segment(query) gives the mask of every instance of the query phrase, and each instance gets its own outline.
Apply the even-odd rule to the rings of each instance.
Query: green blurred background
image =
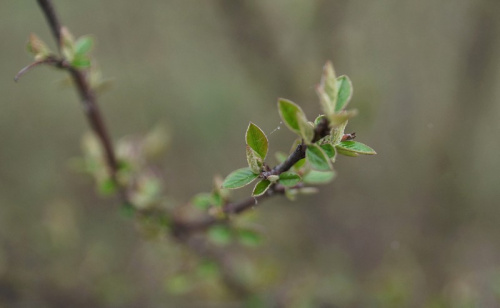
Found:
[[[98,39],[95,54],[105,75],[114,78],[114,88],[99,99],[114,138],[146,132],[160,122],[167,123],[174,139],[164,160],[166,191],[173,203],[184,204],[197,192],[211,190],[213,174],[223,175],[245,165],[244,132],[250,120],[269,133],[281,125],[275,102],[281,96],[299,103],[311,119],[320,112],[314,88],[319,81],[323,63],[332,59],[338,74],[350,75],[355,89],[351,107],[359,109],[359,115],[350,122],[347,130],[378,151],[377,157],[341,158],[335,164],[339,177],[314,196],[303,196],[293,203],[277,198],[262,204],[251,214],[266,240],[259,249],[234,249],[256,292],[271,301],[246,303],[250,306],[274,305],[285,307],[500,307],[500,197],[499,184],[500,120],[500,0],[474,0],[434,1],[365,0],[153,1],[54,1],[62,20],[76,36],[91,33]],[[91,179],[71,171],[68,160],[81,154],[80,141],[87,124],[73,89],[59,89],[64,73],[46,68],[35,69],[15,85],[13,75],[31,60],[24,47],[30,31],[53,43],[46,23],[35,1],[0,1],[0,9],[0,107],[0,307],[239,307],[243,303],[214,285],[195,284],[172,295],[170,279],[178,269],[183,252],[169,240],[146,240],[130,221],[119,215],[113,198],[99,198]],[[283,126],[270,135],[271,151],[288,150],[294,137]]]

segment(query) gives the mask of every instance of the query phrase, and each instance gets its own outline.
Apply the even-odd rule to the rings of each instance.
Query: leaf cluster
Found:
[[[353,90],[351,80],[345,75],[337,77],[331,62],[327,62],[324,67],[321,82],[316,88],[320,104],[324,113],[316,118],[314,122],[308,121],[307,117],[299,105],[289,100],[282,98],[278,99],[278,110],[281,118],[285,124],[298,137],[289,156],[281,152],[275,154],[281,164],[271,169],[265,162],[268,153],[269,143],[267,136],[256,124],[250,122],[245,135],[246,145],[246,157],[248,166],[231,172],[222,183],[222,187],[228,189],[236,189],[247,185],[259,178],[252,191],[252,197],[258,197],[263,195],[272,187],[278,185],[285,187],[285,194],[292,199],[297,193],[304,192],[308,193],[314,191],[306,186],[326,183],[332,180],[335,175],[333,167],[337,154],[353,157],[360,155],[372,155],[376,153],[373,149],[362,143],[352,140],[356,136],[344,132],[349,119],[357,114],[357,110],[345,110],[352,97]],[[322,132],[326,122],[327,132]],[[284,164],[291,162],[290,167]]]

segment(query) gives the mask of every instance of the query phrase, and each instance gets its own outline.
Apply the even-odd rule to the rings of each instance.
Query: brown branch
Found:
[[[67,64],[63,59],[58,63],[57,67],[67,70],[70,74],[75,84],[88,121],[93,131],[97,136],[103,148],[109,173],[111,178],[120,189],[120,195],[121,201],[127,204],[129,203],[125,189],[120,186],[117,180],[117,173],[119,169],[119,165],[113,147],[112,142],[97,103],[95,92],[91,87],[89,80],[85,71],[75,68]],[[54,8],[51,0],[37,0],[49,24],[59,49],[61,45],[61,25]]]
[[[34,68],[38,66],[38,65],[45,64],[53,65],[58,63],[59,61],[56,59],[52,57],[49,57],[44,59],[36,61],[28,65],[19,71],[14,78],[15,83],[16,82],[25,74],[30,71]]]

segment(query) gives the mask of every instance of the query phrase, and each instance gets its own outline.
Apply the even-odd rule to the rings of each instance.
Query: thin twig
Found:
[[[15,83],[16,82],[25,74],[31,70],[39,65],[44,64],[54,64],[58,62],[58,60],[51,57],[45,59],[36,61],[30,64],[19,71],[14,78]]]
[[[68,65],[69,66],[60,66],[60,68],[66,69],[70,74],[75,84],[88,121],[93,131],[97,136],[104,150],[107,166],[112,180],[120,189],[120,195],[121,201],[125,204],[129,204],[126,192],[124,188],[120,186],[117,180],[117,173],[119,170],[119,166],[109,134],[98,106],[96,96],[94,91],[91,87],[86,72],[80,70]],[[59,49],[61,44],[61,25],[51,0],[37,0],[49,24]]]

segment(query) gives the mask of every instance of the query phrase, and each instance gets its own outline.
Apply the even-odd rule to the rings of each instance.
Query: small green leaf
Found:
[[[320,84],[317,88],[317,93],[319,97],[324,113],[329,116],[333,115],[335,111],[335,106],[337,98],[337,84],[335,72],[332,64],[329,60],[323,68],[323,72]]]
[[[262,241],[262,238],[260,234],[252,230],[246,229],[239,229],[237,232],[238,239],[240,243],[246,246],[254,247],[259,245]]]
[[[341,111],[341,110],[345,109],[351,98],[353,92],[351,80],[346,76],[344,75],[337,78],[337,86],[338,90],[337,99],[335,107],[335,112]]]
[[[36,61],[39,61],[44,59],[48,56],[50,55],[50,50],[44,42],[38,37],[33,33],[31,33],[29,37],[29,38],[27,46],[28,51],[34,55]]]
[[[312,168],[317,170],[324,171],[331,170],[332,166],[331,167],[331,162],[330,160],[324,151],[317,145],[316,144],[312,144],[307,147],[306,152],[306,158]]]
[[[339,147],[336,147],[336,150],[338,154],[350,157],[358,157],[359,155],[358,153],[349,151],[347,150],[345,150]]]
[[[208,236],[210,240],[214,243],[218,245],[226,245],[230,243],[232,238],[231,230],[228,227],[224,225],[216,225],[211,227],[208,231]]]
[[[262,157],[249,146],[247,144],[246,149],[246,156],[249,167],[252,172],[256,174],[260,174],[262,170],[263,162],[263,161]]]
[[[307,120],[305,116],[302,112],[297,112],[296,117],[300,131],[300,135],[306,144],[309,144],[312,140],[314,136],[314,126],[310,123]]]
[[[199,193],[192,198],[191,201],[192,204],[200,209],[204,210],[208,209],[211,206],[213,202],[212,195],[208,193]]]
[[[86,35],[86,36],[79,37],[75,43],[75,55],[84,55],[89,51],[90,51],[93,45],[94,41],[94,39],[90,36]]]
[[[371,155],[375,155],[376,153],[372,148],[362,143],[355,141],[349,140],[351,141],[343,141],[339,143],[336,147],[339,149],[346,151],[353,152],[358,154]]]
[[[315,184],[313,185],[320,184],[325,184],[331,181],[335,176],[335,172],[333,171],[322,172],[314,170],[311,170],[310,172],[306,174],[303,178],[303,182],[309,184]]]
[[[74,58],[75,54],[75,46],[74,39],[72,35],[67,28],[63,26],[60,29],[61,41],[60,39],[61,46],[60,46],[62,54],[67,61],[72,62]]]
[[[266,179],[264,179],[262,180],[256,184],[252,193],[253,198],[254,197],[257,197],[263,195],[268,189],[271,186],[272,182]]]
[[[344,121],[343,123],[337,126],[332,128],[330,136],[331,136],[331,139],[330,140],[332,145],[336,145],[340,143],[344,134],[346,125],[347,125],[348,121]]]
[[[295,172],[287,171],[289,172],[284,172],[279,175],[279,183],[285,186],[289,187],[294,186],[300,182],[301,181],[301,177],[297,174]]]
[[[271,176],[267,176],[267,179],[273,183],[274,183],[280,179],[281,178],[277,175],[269,175]]]
[[[278,101],[278,107],[280,115],[285,124],[294,132],[300,135],[300,128],[297,117],[302,114],[305,119],[305,114],[299,106],[292,102],[288,100],[280,98]]]
[[[306,162],[306,159],[304,158],[302,159],[301,159],[294,164],[293,168],[296,170],[298,170],[304,166]]]
[[[268,150],[268,141],[267,137],[263,131],[256,125],[254,123],[250,122],[246,132],[246,141],[247,145],[251,147],[255,152],[259,154],[262,159],[266,158]]]
[[[88,68],[91,66],[91,62],[89,58],[85,56],[80,55],[76,55],[71,63],[72,66],[76,68]]]
[[[239,188],[249,184],[258,177],[258,174],[253,173],[249,168],[242,168],[237,170],[236,170],[231,173],[227,176],[222,184],[222,188],[233,189]]]
[[[333,127],[341,125],[345,122],[349,120],[351,118],[357,115],[357,113],[358,113],[356,109],[351,109],[353,110],[343,110],[330,116],[330,123]]]
[[[330,159],[334,159],[336,154],[335,149],[335,147],[328,143],[320,145],[320,146],[323,150],[328,156]]]
[[[322,121],[325,119],[326,119],[328,118],[324,115],[320,115],[315,119],[314,124],[315,126],[319,125],[321,122]]]
[[[114,194],[117,190],[118,187],[117,186],[115,182],[115,181],[110,178],[106,178],[106,179],[102,181],[99,185],[99,193],[105,196],[108,196]]]

